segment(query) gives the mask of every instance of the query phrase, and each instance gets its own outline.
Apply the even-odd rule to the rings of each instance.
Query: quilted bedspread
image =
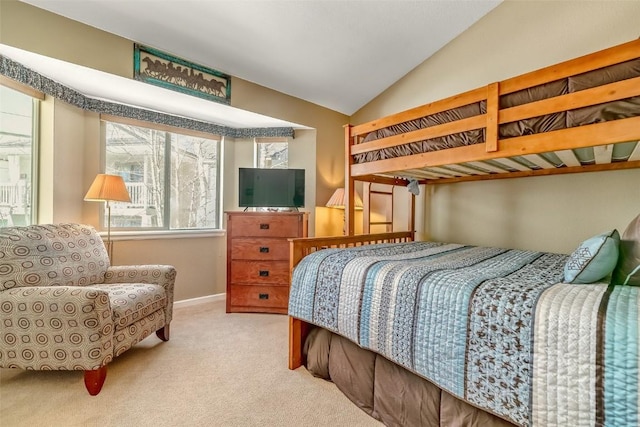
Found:
[[[574,285],[561,283],[567,255],[430,242],[408,243],[372,245],[346,249],[327,249],[307,255],[294,270],[290,294],[289,311],[290,315],[342,335],[427,379],[457,397],[521,426],[639,426],[640,395],[638,391],[640,355],[639,328],[640,288],[603,284]]]

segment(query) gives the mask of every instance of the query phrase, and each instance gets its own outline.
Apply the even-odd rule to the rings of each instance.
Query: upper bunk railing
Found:
[[[453,164],[497,159],[603,145],[640,139],[640,117],[633,117],[508,138],[500,139],[498,130],[500,125],[541,116],[628,98],[640,95],[640,76],[508,108],[500,108],[500,97],[508,94],[631,60],[640,58],[640,39],[630,42],[476,89],[441,100],[355,126],[348,125],[345,129],[347,164],[346,170],[348,181],[353,178],[370,180],[371,175]],[[485,140],[481,143],[355,164],[352,156],[378,150],[477,129],[485,129]],[[370,132],[482,101],[486,102],[486,113],[387,137],[368,142],[360,142]],[[640,161],[631,161],[618,164],[565,167],[555,171],[546,170],[511,174],[506,175],[515,176],[640,167]],[[456,179],[444,179],[436,182],[452,182]],[[494,178],[480,176],[476,179]]]

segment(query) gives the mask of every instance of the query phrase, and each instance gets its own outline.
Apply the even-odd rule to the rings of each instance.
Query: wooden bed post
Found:
[[[303,347],[310,328],[309,324],[299,319],[289,316],[289,369],[292,370],[296,369],[306,363],[305,362],[303,352]]]
[[[487,152],[494,152],[498,150],[498,136],[499,92],[499,83],[492,83],[487,86],[486,129],[486,139],[485,144]]]
[[[349,124],[344,126],[345,140],[345,192],[344,196],[345,208],[345,216],[344,231],[346,236],[353,236],[355,233],[354,223],[355,213],[355,199],[354,195],[355,189],[355,182],[351,175],[351,167],[353,164],[353,158],[351,154],[351,148],[354,142],[354,139],[351,135],[352,125]]]
[[[293,370],[299,367],[305,363],[303,355],[303,348],[309,329],[309,324],[299,319],[289,316],[289,369]],[[289,258],[290,264],[290,284],[292,280],[294,268],[306,254],[303,250],[302,246],[294,243],[294,239],[289,239],[290,245],[290,254]]]
[[[409,211],[408,216],[409,214],[408,223],[408,229],[412,234],[411,238],[413,240],[411,241],[415,241],[415,231],[416,233],[415,226],[415,195],[412,193],[410,193],[409,207]]]
[[[363,182],[363,192],[362,196],[363,200],[363,227],[362,234],[370,234],[371,220],[370,216],[371,206],[371,182]]]

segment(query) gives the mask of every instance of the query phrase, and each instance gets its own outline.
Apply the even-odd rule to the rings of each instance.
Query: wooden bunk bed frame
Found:
[[[602,146],[623,142],[640,140],[640,116],[499,140],[498,126],[506,123],[628,98],[640,95],[640,77],[633,78],[513,107],[500,109],[500,96],[623,62],[640,58],[640,39],[512,78],[356,126],[345,125],[345,229],[348,235],[354,235],[354,214],[353,196],[355,180],[401,185],[409,178],[418,179],[421,184],[440,184],[467,181],[636,168],[640,167],[640,150],[639,146],[627,161],[611,162],[610,158],[594,165],[582,166],[572,157],[571,149]],[[354,163],[354,155],[480,128],[485,128],[486,139],[483,143],[362,163]],[[368,133],[384,128],[480,101],[486,101],[486,113],[452,122],[358,144]],[[557,152],[568,165],[560,167],[538,161],[541,169],[522,169],[514,172],[501,171],[494,173],[460,173],[466,168],[456,168],[455,176],[440,173],[440,168],[463,163],[533,155],[549,152]]]
[[[500,108],[500,96],[632,60],[640,58],[640,39],[626,43],[444,99],[362,124],[345,126],[345,224],[346,236],[323,238],[291,239],[291,271],[305,255],[320,249],[414,240],[413,221],[409,222],[411,231],[379,234],[354,235],[354,204],[355,180],[394,185],[407,185],[409,179],[417,179],[420,184],[440,184],[479,180],[523,177],[543,175],[640,168],[640,141],[626,160],[613,162],[606,148],[611,144],[640,140],[640,116],[632,117],[499,140],[499,126],[524,119],[640,96],[640,76],[509,108]],[[354,162],[354,155],[481,128],[485,129],[485,142],[477,144],[361,163]],[[370,132],[481,101],[486,101],[486,113],[446,123],[366,142],[359,143]],[[540,168],[533,169],[521,168],[517,171],[493,170],[489,173],[475,172],[463,167],[457,168],[454,174],[444,173],[438,168],[465,163],[534,155],[555,152],[565,163],[561,167],[531,158]],[[295,369],[303,364],[303,347],[308,331],[314,326],[290,316],[289,327],[289,369]],[[581,165],[570,150],[589,147],[602,147],[595,165]]]

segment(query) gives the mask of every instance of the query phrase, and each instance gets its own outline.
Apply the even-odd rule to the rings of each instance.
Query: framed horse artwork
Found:
[[[231,81],[230,76],[220,72],[185,60],[155,49],[134,43],[134,79],[179,92],[230,105],[231,89]]]

